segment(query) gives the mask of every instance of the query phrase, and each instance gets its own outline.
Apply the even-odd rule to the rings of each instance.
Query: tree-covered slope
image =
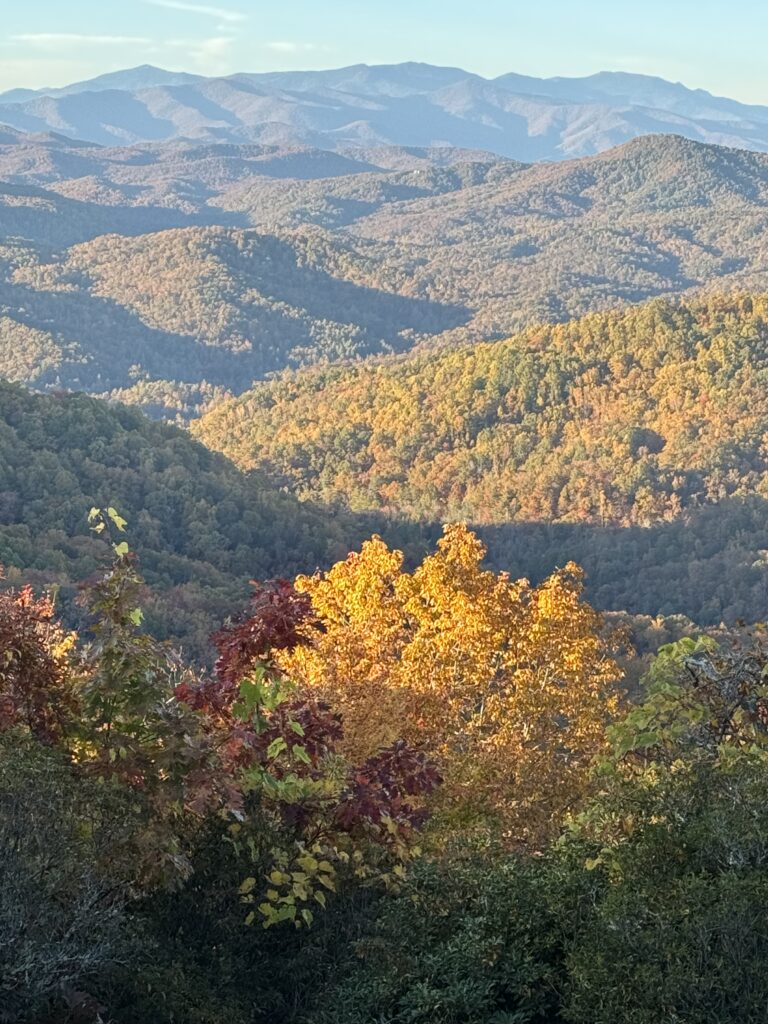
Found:
[[[768,299],[765,295],[715,298],[692,302],[657,300],[625,311],[594,315],[566,324],[532,328],[506,341],[370,364],[306,371],[260,385],[247,394],[213,408],[192,430],[209,446],[224,451],[242,467],[258,469],[299,496],[358,511],[375,510],[416,522],[465,519],[481,525],[495,564],[537,578],[571,557],[587,567],[591,597],[603,608],[621,608],[649,614],[683,612],[700,621],[768,615],[766,554],[768,547]]]
[[[620,312],[593,315],[567,324],[532,328],[504,342],[484,344],[386,362],[315,370],[261,384],[245,395],[214,408],[194,428],[200,439],[232,456],[242,467],[266,470],[302,497],[317,497],[361,509],[385,509],[419,517],[464,516],[485,522],[539,521],[645,525],[675,517],[680,511],[733,495],[768,494],[768,297],[748,296],[685,302],[658,300]]]
[[[78,395],[34,396],[21,388],[0,382],[0,563],[11,581],[20,578],[62,585],[61,599],[75,620],[72,582],[84,579],[109,552],[89,531],[86,517],[91,506],[114,505],[128,521],[131,541],[154,592],[149,618],[162,634],[179,639],[189,653],[204,656],[209,632],[228,614],[238,610],[248,592],[248,580],[316,568],[344,554],[349,547],[348,529],[287,495],[281,495],[259,475],[245,476],[220,455],[212,453],[177,428],[149,421],[137,411]]]
[[[225,389],[238,394],[272,371],[309,364],[506,337],[531,323],[559,321],[665,294],[715,289],[766,290],[768,279],[768,156],[665,137],[647,137],[587,160],[529,166],[464,154],[371,150],[356,161],[314,151],[294,152],[255,147],[177,145],[76,152],[83,176],[41,184],[4,186],[8,213],[0,246],[0,374],[42,389],[71,388],[141,404],[156,415],[193,414]],[[21,170],[14,181],[35,175]]]
[[[11,270],[0,290],[6,343],[0,353],[0,374],[42,388],[70,388],[99,394],[128,386],[140,391],[143,382],[173,381],[176,386],[208,384],[240,391],[271,371],[302,363],[403,350],[413,345],[413,337],[443,332],[466,319],[465,311],[383,290],[372,277],[356,282],[344,268],[357,258],[311,233],[286,239],[260,233],[215,227],[169,231],[135,237],[105,236],[69,249],[65,256],[43,263],[29,261]],[[29,358],[31,335],[46,358]]]
[[[349,230],[359,240],[388,246],[386,264],[393,287],[438,301],[466,305],[474,313],[465,336],[473,339],[502,337],[534,321],[559,321],[660,295],[711,288],[760,290],[768,287],[768,156],[697,144],[680,138],[656,136],[636,140],[595,157],[559,164],[539,164],[448,194],[385,207],[355,223]]]
[[[129,149],[96,156],[107,176],[97,189],[89,176],[48,186],[6,186],[7,237],[0,253],[0,303],[3,343],[0,373],[44,388],[71,387],[143,401],[142,385],[209,385],[239,392],[270,371],[306,363],[397,351],[440,339],[444,343],[504,336],[532,322],[557,320],[666,293],[714,287],[767,288],[768,156],[655,136],[585,160],[527,167],[484,157],[437,167],[427,152],[412,154],[416,168],[375,168],[375,150],[347,174],[275,180],[275,167],[289,154],[237,153],[237,147],[166,147],[132,154],[147,176],[146,189],[123,181],[124,197],[115,201],[119,175],[138,174]],[[272,166],[272,173],[256,173],[256,165]]]

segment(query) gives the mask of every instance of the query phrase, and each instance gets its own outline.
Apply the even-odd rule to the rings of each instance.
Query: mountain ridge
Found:
[[[339,69],[234,74],[211,78],[144,65],[60,88],[9,91],[0,95],[0,123],[26,132],[56,131],[100,145],[193,138],[223,141],[303,143],[329,148],[366,145],[441,145],[486,150],[518,160],[560,160],[599,152],[633,136],[672,131],[702,141],[768,151],[768,106],[747,104],[655,77],[618,72],[602,72],[582,78],[539,78],[511,73],[489,78],[457,68],[411,62],[397,65],[353,65]]]
[[[633,139],[616,149],[578,160],[530,165],[459,151],[409,149],[362,149],[354,155],[313,150],[203,143],[165,143],[107,150],[36,143],[0,146],[0,202],[6,237],[0,248],[0,375],[44,389],[72,388],[143,404],[160,416],[192,415],[222,388],[237,394],[270,373],[304,365],[504,338],[534,322],[558,321],[675,292],[768,289],[765,239],[768,233],[768,156],[664,135]]]

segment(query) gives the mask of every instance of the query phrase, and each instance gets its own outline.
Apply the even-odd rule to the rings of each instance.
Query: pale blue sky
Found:
[[[765,52],[768,33],[768,5],[762,0],[533,0],[364,0],[198,0],[0,0],[4,32],[0,40],[0,89],[61,85],[108,71],[144,63],[207,74],[339,66],[358,62],[383,63],[416,60],[459,66],[490,76],[512,71],[536,75],[581,75],[603,70],[625,70],[653,74],[746,101],[768,103],[768,72]]]

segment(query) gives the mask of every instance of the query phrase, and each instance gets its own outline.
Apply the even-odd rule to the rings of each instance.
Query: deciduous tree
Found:
[[[582,573],[570,564],[537,587],[482,569],[484,547],[464,525],[447,526],[437,549],[412,574],[403,570],[403,556],[376,537],[325,574],[297,579],[297,589],[310,596],[316,621],[303,626],[307,643],[278,656],[285,671],[340,709],[346,726],[342,750],[355,759],[367,757],[400,736],[428,750],[441,764],[446,780],[440,796],[443,811],[465,822],[482,817],[496,819],[513,840],[539,841],[583,791],[592,757],[604,747],[604,730],[618,706],[620,670],[612,657],[600,617],[582,600]]]

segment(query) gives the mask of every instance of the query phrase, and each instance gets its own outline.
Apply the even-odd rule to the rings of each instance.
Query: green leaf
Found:
[[[649,732],[640,733],[634,740],[634,749],[646,749],[657,745],[660,741],[660,735],[656,732]]]
[[[116,554],[120,557],[126,556],[129,552],[129,546],[127,542],[124,541],[119,544],[115,545],[114,549]]]
[[[270,743],[267,749],[267,754],[268,758],[273,759],[277,757],[281,753],[287,749],[287,743],[283,737],[278,737]]]
[[[292,753],[295,758],[302,763],[309,765],[311,764],[311,760],[304,747],[300,745],[294,745],[292,748]]]
[[[129,618],[132,623],[136,626],[140,625],[143,619],[143,611],[139,608],[134,608],[129,614]]]

